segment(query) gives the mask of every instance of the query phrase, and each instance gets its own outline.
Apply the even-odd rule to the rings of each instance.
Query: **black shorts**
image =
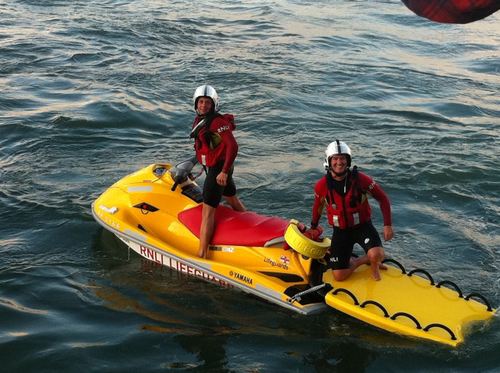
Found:
[[[334,269],[345,269],[349,268],[349,264],[353,249],[356,243],[362,247],[366,254],[371,248],[382,246],[382,243],[379,235],[371,221],[346,229],[341,229],[334,227],[331,243],[331,255],[329,260],[330,266]]]
[[[219,205],[223,195],[229,197],[236,195],[236,188],[232,176],[233,168],[230,169],[228,173],[227,184],[226,186],[222,186],[217,183],[216,179],[217,175],[221,172],[224,162],[221,162],[212,167],[208,167],[203,189],[203,202],[208,205],[215,208]]]

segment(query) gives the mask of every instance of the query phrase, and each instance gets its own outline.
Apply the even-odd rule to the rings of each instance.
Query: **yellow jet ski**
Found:
[[[307,257],[285,245],[284,234],[291,222],[280,218],[260,215],[254,212],[237,212],[221,204],[216,210],[214,235],[209,250],[209,259],[197,258],[201,218],[202,192],[191,173],[196,160],[188,160],[173,166],[169,164],[152,164],[121,179],[105,191],[92,205],[93,217],[106,229],[110,231],[133,250],[145,258],[176,270],[225,287],[235,287],[269,301],[306,315],[320,312],[327,307],[322,296],[315,291],[326,285],[311,286],[311,277],[314,259],[319,249],[324,254],[331,242],[326,238],[322,243],[315,242],[311,247],[311,251]],[[297,229],[291,229],[287,236],[292,242],[307,241],[307,237],[300,237]],[[291,225],[296,226],[296,220]]]
[[[144,258],[186,274],[226,287],[239,289],[286,308],[305,315],[321,312],[330,306],[366,322],[389,331],[426,339],[455,346],[463,341],[465,328],[473,322],[491,318],[495,312],[484,298],[479,302],[471,296],[464,297],[456,285],[446,281],[437,284],[412,272],[408,275],[399,263],[400,270],[392,266],[382,273],[382,280],[377,282],[371,279],[369,266],[359,267],[347,281],[336,282],[324,258],[330,245],[330,239],[314,241],[304,236],[297,221],[261,215],[254,212],[237,212],[223,205],[217,207],[215,229],[207,260],[197,257],[201,219],[202,193],[191,172],[196,162],[193,158],[178,164],[152,164],[121,179],[106,190],[92,205],[93,216],[104,228],[112,232],[129,247]]]

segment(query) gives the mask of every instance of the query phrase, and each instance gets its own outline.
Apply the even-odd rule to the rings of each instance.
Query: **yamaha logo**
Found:
[[[230,276],[236,279],[251,285],[253,284],[253,279],[241,274],[236,272],[230,271]]]

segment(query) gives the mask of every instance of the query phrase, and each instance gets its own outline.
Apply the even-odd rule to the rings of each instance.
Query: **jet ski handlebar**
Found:
[[[174,192],[178,185],[186,181],[190,177],[192,169],[193,169],[197,162],[196,156],[194,156],[187,160],[181,162],[177,164],[172,168],[169,171],[174,181],[174,183],[171,189]]]

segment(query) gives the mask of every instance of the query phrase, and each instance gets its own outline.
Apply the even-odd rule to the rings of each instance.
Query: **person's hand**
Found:
[[[384,240],[387,241],[391,240],[393,238],[394,234],[392,226],[384,226]]]
[[[318,228],[310,228],[303,233],[304,235],[305,236],[314,241],[316,241],[320,242],[321,240],[321,238],[320,238],[323,232],[323,228],[320,226],[316,227]]]
[[[222,186],[226,186],[227,185],[227,181],[228,177],[227,173],[223,172],[221,172],[217,175],[216,179],[217,183],[218,184]]]

